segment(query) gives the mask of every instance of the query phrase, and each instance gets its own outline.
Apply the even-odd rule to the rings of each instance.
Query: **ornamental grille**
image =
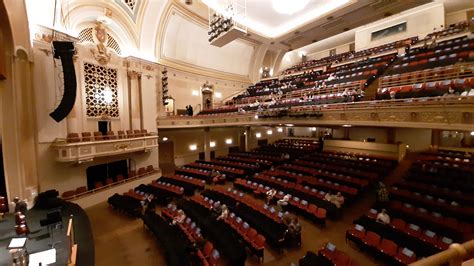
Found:
[[[107,39],[107,47],[108,47],[112,49],[116,51],[115,52],[119,55],[121,54],[121,50],[119,45],[115,39],[109,34],[107,33],[108,38]]]
[[[88,117],[98,117],[102,116],[115,117],[119,117],[117,81],[117,71],[118,70],[88,63],[84,63],[84,73],[86,97],[86,113]]]
[[[123,0],[124,3],[129,7],[131,11],[135,11],[134,10],[136,6],[136,0]]]
[[[78,38],[82,44],[82,42],[89,42],[93,43],[94,41],[93,42],[92,28],[84,28],[79,34]]]

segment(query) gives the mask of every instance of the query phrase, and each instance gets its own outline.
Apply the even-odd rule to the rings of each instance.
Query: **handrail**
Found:
[[[148,135],[144,136],[128,138],[124,138],[120,139],[119,138],[111,139],[97,140],[85,141],[71,142],[67,142],[68,138],[57,138],[55,140],[53,143],[56,146],[79,146],[95,144],[106,143],[119,142],[123,142],[137,140],[149,138],[154,138],[158,137],[158,133],[156,132],[149,132]],[[69,138],[70,139],[75,139],[77,138]],[[92,140],[93,136],[91,136]],[[77,139],[80,139],[80,137],[78,138]]]
[[[410,266],[440,265],[448,263],[449,266],[461,266],[463,261],[466,261],[474,258],[474,240],[470,240],[462,244],[455,243],[450,245],[448,249],[433,255],[410,264]]]

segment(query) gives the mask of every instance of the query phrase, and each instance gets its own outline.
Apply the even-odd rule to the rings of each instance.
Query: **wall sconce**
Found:
[[[267,130],[267,135],[272,135],[273,131],[272,133],[272,130]]]
[[[215,141],[211,141],[209,144],[210,147],[212,148],[216,146],[216,142]]]
[[[277,127],[277,132],[281,132],[279,133],[283,132],[283,128],[279,127],[278,129]]]
[[[197,145],[195,144],[193,144],[189,146],[189,149],[192,151],[197,150]]]
[[[225,142],[227,144],[232,144],[233,142],[234,141],[230,138],[228,139],[226,139]]]
[[[168,138],[167,137],[163,137],[162,140],[163,142],[164,140],[164,142],[168,140]]]
[[[257,133],[255,134],[256,138],[261,138],[261,133]]]

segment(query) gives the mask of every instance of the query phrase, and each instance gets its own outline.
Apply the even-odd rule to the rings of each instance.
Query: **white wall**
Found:
[[[445,25],[444,7],[443,3],[430,3],[416,8],[405,11],[399,14],[387,18],[361,27],[356,30],[355,39],[356,50],[361,50],[406,38],[417,36],[423,37],[434,30],[432,28],[440,28],[440,25]],[[371,42],[371,33],[400,23],[405,21],[407,24],[407,30],[404,32],[392,35]]]
[[[169,18],[165,31],[162,45],[161,58],[169,59],[193,65],[197,67],[207,68],[216,71],[244,76],[249,76],[249,71],[250,63],[254,51],[254,47],[248,43],[241,41],[234,41],[222,47],[217,47],[209,45],[207,27],[190,20],[186,17],[178,12]]]

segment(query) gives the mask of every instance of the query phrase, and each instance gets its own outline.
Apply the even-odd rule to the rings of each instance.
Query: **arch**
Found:
[[[108,28],[108,32],[119,44],[123,53],[126,54],[134,54],[138,53],[139,35],[133,22],[130,17],[129,17],[111,1],[101,2],[97,2],[89,2],[73,3],[65,16],[65,20],[68,21],[72,31],[77,35],[82,30],[88,27],[92,27],[99,17],[105,17],[104,10],[108,9],[111,10],[111,14],[105,26]]]

